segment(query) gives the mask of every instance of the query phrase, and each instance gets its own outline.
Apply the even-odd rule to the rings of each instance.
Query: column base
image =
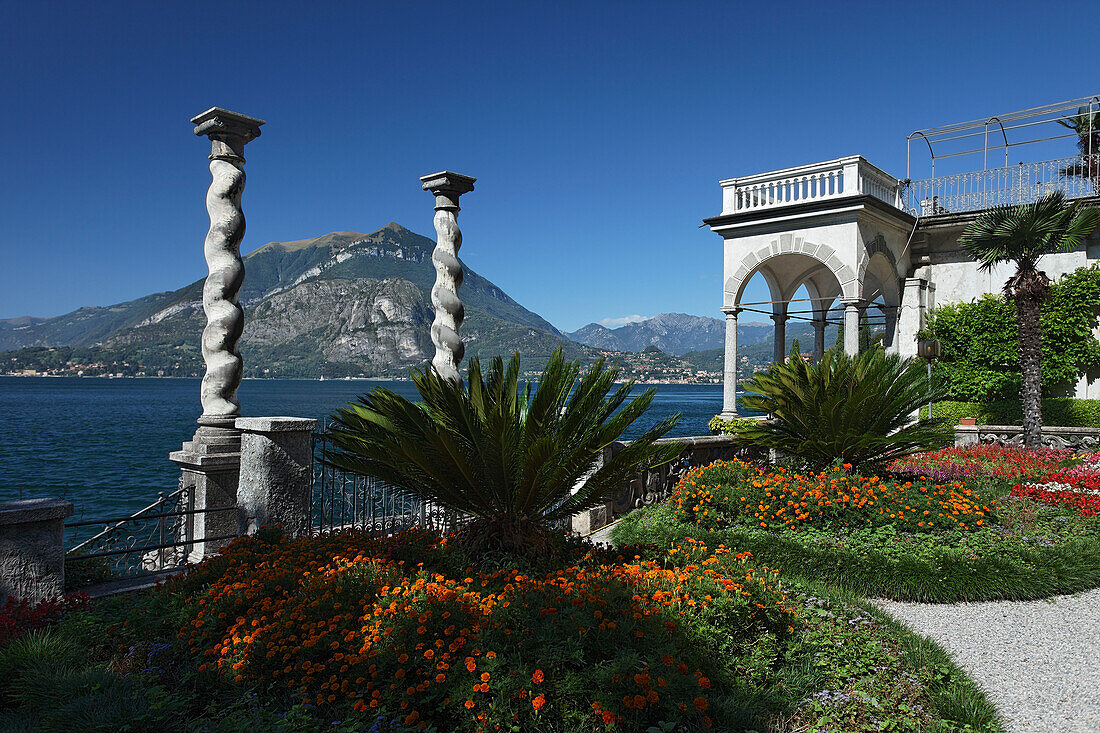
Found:
[[[188,509],[226,509],[222,511],[191,515],[187,523],[186,540],[200,538],[188,547],[188,562],[197,562],[218,552],[238,534],[237,491],[239,482],[241,436],[237,430],[220,426],[200,425],[193,439],[183,444],[181,450],[169,453],[169,459],[181,468],[181,487],[188,490],[189,496]],[[221,540],[202,541],[207,537],[229,537]]]

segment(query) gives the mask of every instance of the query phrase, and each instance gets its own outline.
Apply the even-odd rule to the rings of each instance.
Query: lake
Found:
[[[200,410],[199,379],[0,377],[0,502],[21,498],[62,497],[72,501],[87,519],[131,513],[154,501],[159,493],[172,491],[177,487],[178,469],[166,456],[193,435]],[[380,385],[412,399],[418,396],[411,382],[363,380],[244,380],[238,394],[244,416],[293,416],[323,419],[342,406]],[[683,415],[671,436],[708,435],[707,422],[722,409],[722,385],[672,385],[661,385],[649,410],[625,436],[629,438],[676,411]]]

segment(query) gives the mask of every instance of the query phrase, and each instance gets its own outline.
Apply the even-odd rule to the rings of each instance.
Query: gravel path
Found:
[[[937,641],[986,692],[1004,717],[1009,733],[1097,733],[1100,729],[1100,588],[1085,593],[1042,601],[965,603],[953,605],[922,604],[875,600],[875,604],[920,634]]]

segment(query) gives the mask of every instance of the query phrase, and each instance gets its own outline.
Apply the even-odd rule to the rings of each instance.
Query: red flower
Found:
[[[532,707],[536,710],[540,710],[545,704],[545,700],[544,696],[540,695],[532,699]]]

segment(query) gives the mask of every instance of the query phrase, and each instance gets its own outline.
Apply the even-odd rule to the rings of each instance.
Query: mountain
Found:
[[[596,323],[591,323],[576,331],[566,334],[573,341],[601,349],[639,352],[652,345],[667,353],[679,356],[690,352],[724,348],[725,334],[725,322],[720,319],[677,313],[662,313],[652,318],[611,329]],[[772,324],[745,322],[738,325],[739,345],[749,346],[770,338],[773,330]]]
[[[344,230],[305,240],[267,244],[245,257],[246,278],[238,297],[245,310],[245,328],[240,343],[247,376],[382,376],[398,374],[431,358],[435,351],[428,334],[433,315],[429,293],[436,276],[430,257],[436,242],[392,222],[369,235]],[[159,293],[107,307],[87,307],[50,319],[23,318],[0,321],[0,350],[30,347],[73,347],[90,351],[79,353],[82,359],[99,359],[101,355],[138,361],[148,367],[180,373],[180,362],[201,367],[198,344],[205,321],[201,303],[202,279],[175,291]],[[531,368],[562,344],[568,357],[576,359],[589,351],[569,341],[545,319],[521,306],[493,283],[466,267],[460,295],[467,314],[461,330],[469,356],[507,355],[518,349]]]

